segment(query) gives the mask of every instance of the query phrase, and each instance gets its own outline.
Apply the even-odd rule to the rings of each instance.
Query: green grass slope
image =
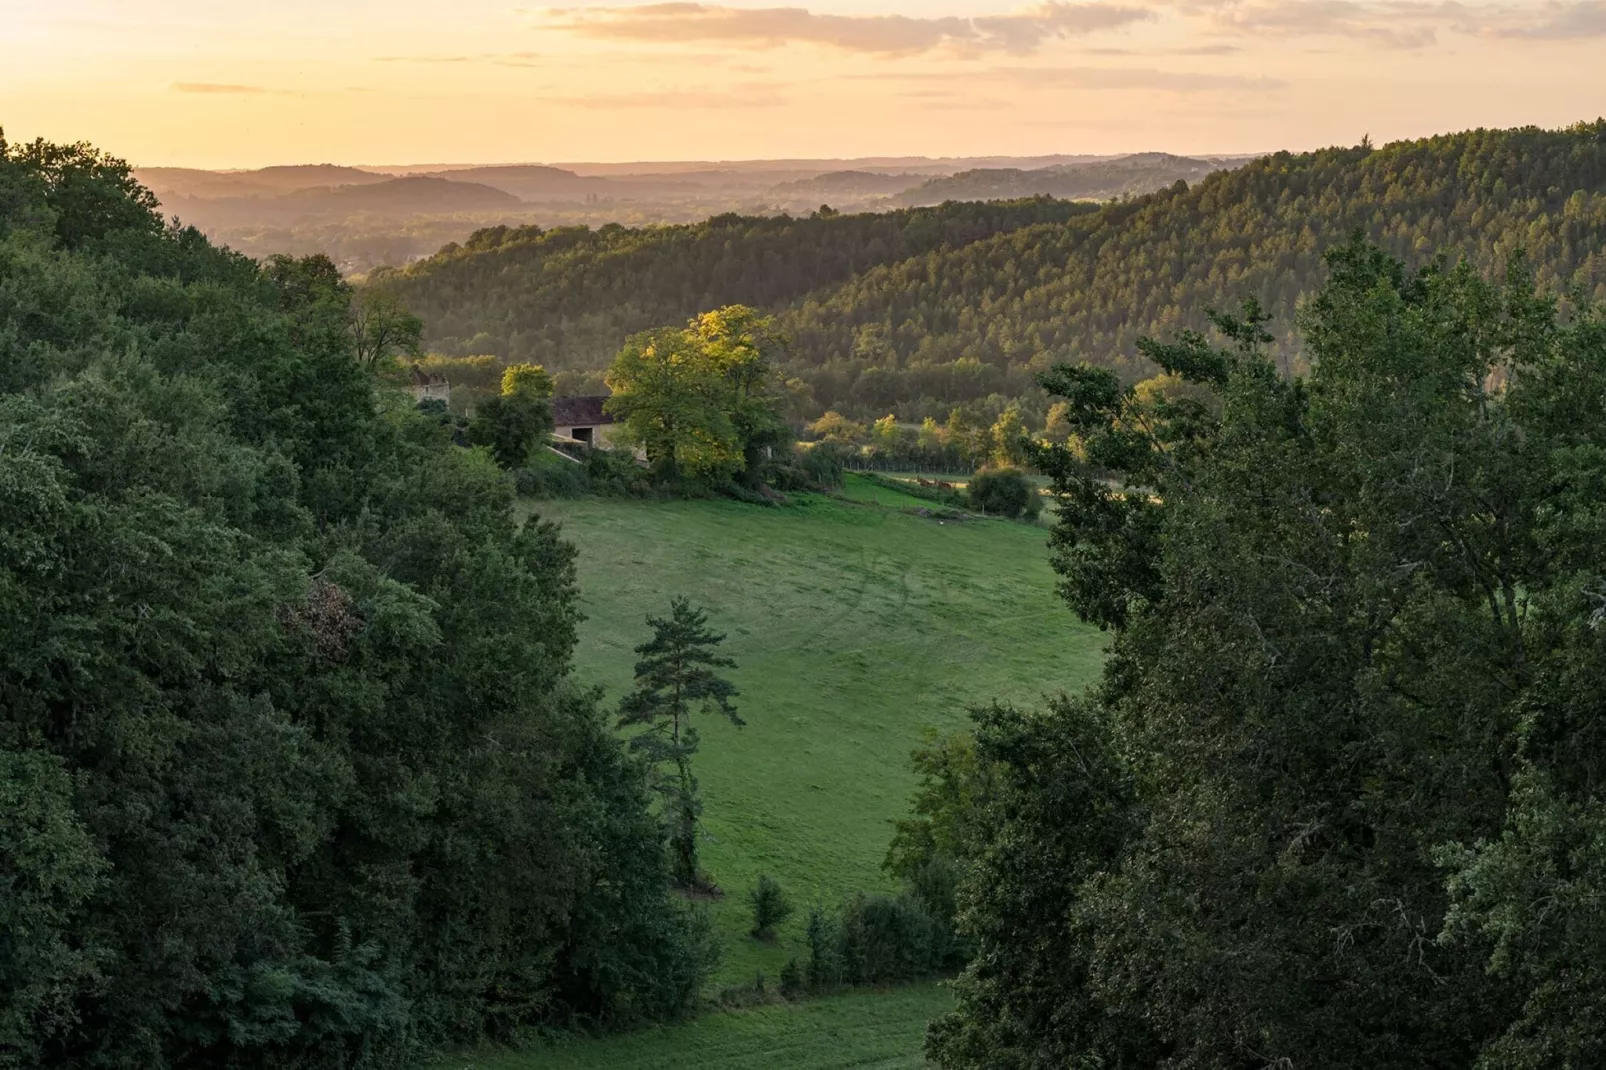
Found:
[[[1102,636],[1076,621],[1054,594],[1042,528],[998,521],[938,522],[894,509],[895,492],[878,505],[804,496],[791,506],[771,509],[721,501],[650,503],[589,500],[538,504],[535,511],[561,523],[578,547],[583,609],[578,674],[582,682],[604,684],[612,702],[630,685],[635,645],[647,638],[646,613],[664,613],[672,596],[683,594],[707,608],[712,625],[727,633],[746,729],[705,717],[696,769],[705,801],[703,863],[727,894],[711,907],[726,951],[719,982],[749,981],[760,968],[773,980],[788,957],[803,955],[803,913],[810,902],[834,904],[854,890],[887,888],[880,864],[895,820],[905,815],[914,781],[907,758],[925,726],[948,728],[965,723],[967,706],[996,698],[1030,704],[1046,693],[1078,689],[1094,677],[1102,658]],[[790,890],[800,910],[771,946],[751,940],[745,894],[763,872]]]
[[[460,1056],[439,1064],[437,1070],[749,1070],[900,1070],[925,1066],[920,1054],[926,1022],[952,1006],[947,989],[929,983],[890,991],[860,991],[797,1004],[770,1005],[736,1012],[713,1014],[687,1023],[604,1039],[524,1052]]]

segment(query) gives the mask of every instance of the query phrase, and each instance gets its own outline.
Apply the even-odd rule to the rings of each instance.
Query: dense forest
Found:
[[[974,957],[958,985],[959,1009],[933,1025],[927,1049],[941,1067],[983,1070],[1322,1067],[1361,1070],[1558,1070],[1606,1065],[1606,915],[1606,755],[1601,739],[1606,667],[1606,315],[1545,295],[1518,261],[1490,282],[1465,266],[1415,271],[1359,240],[1330,252],[1331,279],[1300,315],[1313,373],[1283,375],[1262,310],[1215,317],[1219,345],[1196,333],[1143,348],[1171,381],[1162,393],[1125,388],[1109,369],[1060,364],[1044,384],[1069,404],[1076,444],[1036,450],[1061,506],[1051,552],[1069,606],[1115,635],[1100,685],[1037,711],[998,707],[977,712],[975,732],[928,752],[918,819],[900,829],[903,866],[957,877],[957,919]]]
[[[737,301],[774,312],[791,342],[787,370],[810,387],[813,412],[835,409],[860,418],[895,412],[907,422],[944,414],[956,404],[1030,396],[1046,408],[1033,376],[1059,360],[1091,360],[1137,380],[1155,369],[1137,350],[1138,338],[1204,326],[1204,311],[1254,296],[1284,328],[1325,276],[1322,254],[1356,230],[1410,263],[1441,253],[1496,271],[1510,252],[1524,250],[1542,286],[1606,295],[1606,121],[1564,130],[1483,130],[1388,145],[1276,154],[1188,185],[1055,218],[1050,206],[944,206],[931,216],[782,221],[726,217],[698,227],[524,235],[511,249],[497,230],[415,266],[397,280],[407,298],[434,326],[430,341],[444,352],[541,361],[558,368],[603,368],[627,335],[646,326],[678,323],[701,311]],[[971,220],[969,240],[869,241],[918,220]],[[1300,337],[1284,329],[1273,353],[1285,370],[1303,366]]]
[[[327,258],[252,260],[213,247],[197,231],[166,226],[125,166],[86,147],[0,143],[0,812],[0,1067],[410,1066],[423,1046],[550,1024],[603,1025],[678,1015],[695,1000],[710,961],[703,925],[674,897],[642,767],[626,756],[591,695],[568,682],[578,615],[573,552],[551,525],[516,520],[509,481],[485,453],[454,447],[447,427],[383,386],[352,334],[351,292]]]
[[[719,216],[697,225],[644,228],[488,228],[401,273],[377,273],[372,282],[391,288],[428,324],[429,346],[452,355],[492,354],[510,360],[532,360],[554,370],[602,370],[630,333],[683,322],[699,312],[734,304],[776,308],[880,266],[950,250],[1037,223],[1059,223],[1094,209],[1041,198],[1013,203],[960,205],[853,216],[819,213],[810,218]]]

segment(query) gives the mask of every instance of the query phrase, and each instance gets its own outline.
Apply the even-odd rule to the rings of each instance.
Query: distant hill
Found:
[[[372,212],[392,214],[470,212],[518,206],[520,198],[504,190],[476,182],[459,181],[430,176],[408,176],[369,184],[322,189],[304,189],[284,198],[287,205],[315,212]]]
[[[1135,378],[1152,373],[1135,351],[1138,338],[1205,326],[1203,312],[1256,296],[1273,315],[1280,357],[1289,366],[1301,360],[1293,319],[1299,300],[1324,280],[1323,252],[1357,229],[1413,263],[1439,250],[1467,257],[1480,271],[1495,272],[1516,249],[1526,250],[1540,283],[1557,290],[1573,284],[1606,301],[1606,121],[1564,130],[1481,130],[1389,145],[1275,154],[1198,181],[1096,208],[1044,200],[1011,207],[971,205],[824,220],[717,219],[696,227],[533,233],[504,248],[502,235],[446,250],[403,275],[407,294],[441,349],[547,362],[557,368],[601,368],[628,333],[737,300],[774,310],[791,340],[788,369],[812,388],[815,404],[867,416],[894,411],[909,419],[963,402],[996,406],[1011,397],[1038,396],[1032,375],[1053,361],[1090,359]],[[942,231],[969,220],[970,240],[955,241]]]
[[[858,198],[899,193],[924,182],[924,176],[906,172],[886,173],[850,170],[832,172],[808,178],[779,183],[770,189],[777,197],[843,197]]]
[[[822,288],[840,284],[879,266],[948,251],[1032,224],[1061,223],[1093,208],[1040,198],[1030,201],[815,218],[718,216],[696,225],[641,228],[488,228],[403,271],[384,275],[426,323],[429,344],[439,352],[458,355],[486,353],[545,363],[554,370],[602,368],[629,333],[684,320],[701,311],[726,303],[780,307]]]
[[[396,178],[381,175],[362,184],[279,191],[238,192],[227,196],[185,196],[153,186],[166,214],[179,216],[183,221],[212,233],[242,227],[284,227],[321,219],[346,220],[376,216],[391,219],[516,210],[522,203],[515,195],[486,185],[427,176]]]
[[[583,177],[569,170],[541,165],[505,165],[500,166],[470,167],[432,173],[434,177],[462,183],[476,183],[502,190],[522,200],[533,201],[555,198],[568,199],[606,192],[611,184],[605,179]]]
[[[393,176],[350,167],[321,164],[279,166],[247,171],[211,171],[183,168],[152,167],[135,169],[134,177],[163,199],[194,198],[214,199],[248,197],[268,197],[310,188],[377,183],[391,180]]]
[[[1053,156],[1024,158],[988,157],[957,159],[891,158],[596,164],[505,163],[479,166],[447,163],[350,167],[322,164],[277,166],[258,170],[218,171],[155,167],[139,169],[135,175],[156,193],[166,211],[200,227],[214,239],[250,255],[327,253],[346,273],[359,274],[381,265],[416,261],[486,225],[539,226],[688,224],[731,211],[751,215],[807,212],[825,203],[847,213],[888,208],[888,197],[923,181],[965,169],[1010,166],[1026,169],[1090,161],[1093,157]],[[404,198],[418,210],[407,212],[388,205],[377,211],[362,198],[337,198],[330,202],[303,191],[378,184],[408,176],[493,187],[519,199],[516,205],[488,197],[472,202],[454,187],[442,187],[444,198]],[[825,179],[823,193],[808,189],[808,182],[842,171],[876,175],[866,181]],[[889,171],[910,176],[895,183],[880,177]],[[793,183],[804,183],[792,192],[775,188]],[[360,206],[341,215],[344,205]]]
[[[1111,159],[1025,170],[1016,168],[975,169],[925,181],[894,198],[894,203],[905,206],[923,206],[950,200],[992,200],[1044,195],[1068,199],[1105,200],[1154,192],[1179,180],[1195,183],[1210,173],[1244,162],[1197,159],[1161,153],[1143,153]]]

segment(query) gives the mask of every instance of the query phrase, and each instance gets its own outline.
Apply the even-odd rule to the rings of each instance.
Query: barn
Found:
[[[609,448],[615,429],[615,420],[603,410],[608,395],[554,397],[551,402],[555,437],[601,448]]]

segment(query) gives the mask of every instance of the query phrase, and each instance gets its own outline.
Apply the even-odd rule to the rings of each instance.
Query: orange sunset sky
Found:
[[[813,0],[803,7],[766,3],[571,3],[562,7],[522,7],[484,0],[287,0],[248,4],[219,0],[0,0],[0,122],[10,139],[88,140],[139,165],[251,167],[284,162],[411,163],[1139,152],[1242,152],[1416,136],[1476,126],[1560,125],[1606,112],[1606,0],[1504,3],[1421,0],[1121,0],[1019,4],[998,0]]]

